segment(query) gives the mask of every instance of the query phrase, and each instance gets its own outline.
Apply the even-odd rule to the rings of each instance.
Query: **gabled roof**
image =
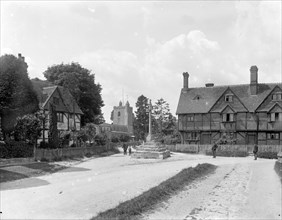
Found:
[[[229,87],[232,91],[240,100],[248,110],[250,112],[254,112],[256,109],[264,100],[270,93],[275,86],[282,88],[282,83],[271,83],[267,84],[261,83],[258,86],[258,91],[257,95],[250,95],[250,85],[248,84],[236,85],[222,86],[206,87],[190,88],[187,90],[182,89],[179,100],[177,109],[176,114],[202,113],[207,113],[216,102],[227,89]],[[197,95],[201,97],[199,100],[193,100]]]
[[[56,110],[58,111],[71,113],[82,114],[84,114],[83,113],[73,97],[70,93],[68,89],[61,86],[51,86],[53,87],[49,87],[43,88],[43,95],[46,94],[46,96],[43,96],[43,99],[42,108],[47,109],[49,108],[48,103],[50,99],[56,91],[58,92],[63,104],[64,105],[60,105],[56,106]],[[44,99],[45,97],[45,101]]]
[[[74,113],[79,114],[83,114],[83,113],[74,98],[69,91],[69,90],[61,86],[57,86],[53,85],[49,82],[38,79],[33,79],[31,80],[36,93],[39,100],[39,107],[48,110],[49,107],[48,104],[49,101],[55,92],[58,92],[59,96],[62,101],[61,104],[56,106],[56,110],[62,112]]]

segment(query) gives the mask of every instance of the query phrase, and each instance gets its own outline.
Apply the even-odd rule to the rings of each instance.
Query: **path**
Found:
[[[217,169],[215,174],[189,186],[186,190],[179,193],[154,211],[144,214],[143,219],[189,219],[193,220],[200,219],[272,219],[281,219],[281,184],[277,175],[274,171],[274,160],[259,159],[259,160],[246,163],[238,163],[226,165],[222,165]]]

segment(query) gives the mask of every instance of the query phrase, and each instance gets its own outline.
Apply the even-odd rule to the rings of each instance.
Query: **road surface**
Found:
[[[183,217],[187,219],[194,219],[198,216],[222,216],[237,217],[244,214],[254,216],[268,216],[263,210],[275,217],[280,212],[277,207],[281,204],[281,187],[279,179],[273,171],[274,161],[261,159],[254,161],[250,158],[229,158],[219,157],[215,159],[202,155],[192,155],[176,153],[166,160],[135,159],[119,154],[90,160],[53,174],[39,177],[19,180],[1,184],[1,219],[88,219],[96,215],[100,212],[116,206],[121,202],[128,200],[157,185],[168,178],[176,174],[181,170],[188,167],[195,166],[200,163],[210,163],[220,166],[215,174],[191,186],[191,194],[186,195],[187,191],[182,192],[185,197],[190,198],[193,205],[189,203],[181,207]],[[156,212],[149,214],[147,218],[159,217],[157,209]],[[172,211],[165,216],[177,217],[176,213]],[[254,208],[252,202],[259,198],[258,206]],[[218,203],[217,198],[221,197],[225,195]],[[233,203],[239,204],[231,209]],[[179,201],[178,195],[173,199]],[[174,203],[170,200],[172,208]],[[225,206],[221,211],[220,206]],[[249,213],[248,207],[252,209]],[[211,184],[207,185],[210,180]]]

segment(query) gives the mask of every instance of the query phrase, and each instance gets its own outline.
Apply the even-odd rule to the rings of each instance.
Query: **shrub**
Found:
[[[9,144],[5,144],[1,143],[0,146],[0,157],[3,158],[15,158],[28,157],[32,157],[33,155],[33,145],[29,144],[27,144],[24,142],[22,142],[10,141]]]

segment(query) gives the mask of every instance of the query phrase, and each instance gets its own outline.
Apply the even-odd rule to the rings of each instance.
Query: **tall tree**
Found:
[[[156,130],[158,134],[163,134],[165,135],[170,133],[173,132],[175,125],[176,121],[175,117],[171,114],[169,106],[169,104],[162,98],[158,100],[157,101],[153,107],[153,115],[157,126]]]
[[[87,123],[91,123],[100,124],[104,122],[103,113],[102,115],[101,109],[104,105],[101,95],[102,88],[100,84],[96,84],[94,74],[91,74],[91,71],[87,69],[82,67],[79,63],[72,62],[71,64],[63,64],[55,65],[48,67],[44,74],[44,75],[48,81],[56,85],[63,86],[69,89],[69,90],[74,97],[78,104],[84,114],[82,117],[82,125],[85,125]]]
[[[14,130],[14,125],[15,127],[17,117],[37,111],[39,107],[37,97],[30,80],[28,76],[27,70],[28,66],[21,57],[17,58],[13,55],[5,55],[0,57],[0,111],[2,131],[5,139],[9,133]]]
[[[59,139],[57,125],[57,115],[55,107],[53,104],[50,104],[49,107],[49,128],[48,137],[49,147],[52,148],[56,148],[58,147]]]
[[[149,118],[149,113],[148,115],[149,107],[149,103],[148,98],[143,95],[141,95],[140,97],[139,95],[137,102],[136,101],[136,106],[135,117],[133,125],[134,127],[134,134],[137,139],[141,139],[145,140],[146,136],[147,132],[148,134]]]

